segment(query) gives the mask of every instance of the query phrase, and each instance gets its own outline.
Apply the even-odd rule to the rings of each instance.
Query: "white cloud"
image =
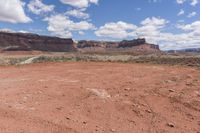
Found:
[[[66,16],[62,14],[56,14],[58,15],[54,15],[47,18],[44,20],[48,22],[48,25],[47,30],[58,36],[66,38],[68,37],[72,37],[72,32],[75,31],[82,31],[91,30],[95,29],[95,26],[92,24],[86,21],[75,22],[71,20]]]
[[[193,17],[197,15],[197,12],[191,12],[190,15],[189,13],[187,17],[189,18]]]
[[[154,26],[160,28],[164,27],[168,22],[167,20],[155,17],[151,17],[153,18],[147,18],[141,22],[142,25],[147,26]]]
[[[169,21],[161,18],[151,17],[153,18],[146,18],[146,19],[142,21],[140,26],[133,26],[135,27],[129,26],[134,24],[127,24],[130,25],[125,27],[133,27],[131,28],[121,28],[121,31],[116,29],[120,29],[117,23],[110,23],[106,24],[98,29],[95,33],[97,36],[104,37],[108,37],[116,39],[124,39],[130,37],[135,37],[146,38],[147,42],[157,44],[159,44],[161,49],[166,50],[172,49],[191,48],[200,47],[200,21],[197,21],[190,24],[185,24],[187,25],[182,24],[177,25],[178,30],[179,29],[183,30],[183,32],[178,34],[173,33],[169,32],[166,32],[165,29],[169,23]],[[126,24],[125,22],[122,23]],[[172,27],[175,28],[176,28],[176,27]]]
[[[183,4],[186,0],[177,0],[175,1],[179,4]]]
[[[108,23],[103,26],[102,26],[96,31],[95,32],[96,35],[100,37],[108,37],[116,39],[123,39],[129,37],[134,37],[138,36],[143,37],[157,36],[159,33],[161,28],[163,28],[168,22],[167,20],[154,17],[150,18],[147,18],[141,22],[141,26],[137,27],[137,26],[132,24],[120,21],[116,23]]]
[[[164,50],[171,49],[178,49],[185,48],[200,47],[200,26],[200,22],[198,21],[191,24],[185,25],[179,25],[176,27],[183,30],[183,32],[182,33],[176,34],[168,32],[165,32],[164,30],[168,21],[166,20],[161,20],[164,22],[162,26],[146,29],[142,30],[144,31],[142,32],[139,30],[136,31],[140,34],[140,37],[144,37],[145,38],[151,43],[156,43],[160,44],[161,49],[166,49]],[[144,26],[137,28],[140,29]]]
[[[195,6],[199,3],[199,0],[176,0],[177,4],[182,4],[188,1],[189,3],[190,1],[190,5]]]
[[[181,29],[185,31],[199,31],[200,33],[200,21],[197,21],[193,22],[194,23],[183,25],[185,24],[179,25],[177,25],[177,28]]]
[[[140,26],[133,32],[137,32],[135,33],[139,36],[138,37],[142,38],[146,38],[150,43],[157,43],[158,39],[159,41],[161,30],[170,22],[166,20],[161,18],[153,17],[151,18],[147,18],[141,22],[141,26]]]
[[[199,0],[192,0],[191,4],[192,6],[196,6],[199,2]]]
[[[0,28],[0,32],[13,33],[15,33],[15,31],[11,29],[5,28],[1,29]]]
[[[91,4],[98,4],[98,1],[100,0],[59,0],[63,3],[66,4],[79,8],[86,8]]]
[[[161,2],[161,0],[148,0],[149,3],[154,3]]]
[[[78,35],[84,35],[86,34],[82,31],[77,32],[80,34]]]
[[[24,3],[20,0],[0,0],[0,21],[8,22],[13,23],[27,23],[33,21],[27,16],[26,15],[24,11],[24,7],[25,3]]]
[[[135,25],[123,22],[124,21],[120,21],[116,23],[108,23],[103,26],[102,26],[96,31],[95,32],[96,35],[100,37],[107,37],[121,39],[126,38],[130,36],[133,36],[132,31],[136,29],[137,27]]]
[[[182,8],[177,15],[178,16],[184,15],[185,13],[185,12]]]
[[[88,19],[90,17],[89,14],[86,13],[82,11],[85,11],[83,10],[78,9],[80,10],[76,9],[73,9],[75,10],[70,10],[65,13],[67,16],[72,16],[77,18]]]
[[[39,14],[53,11],[55,7],[54,5],[44,5],[46,4],[42,3],[42,0],[31,0],[29,4],[28,5],[29,10],[35,14],[39,15]]]
[[[200,21],[196,21],[196,22],[190,24],[184,25],[179,25],[176,27],[184,31],[183,32],[178,34],[176,34],[168,32],[164,32],[163,30],[157,31],[157,34],[154,30],[155,34],[148,34],[151,31],[147,31],[147,34],[143,37],[147,38],[147,40],[151,42],[160,44],[161,49],[166,49],[164,50],[171,49],[180,49],[185,48],[200,47],[200,27]]]
[[[138,7],[134,9],[137,11],[141,11],[143,9],[139,7]]]
[[[31,33],[25,30],[21,30],[17,31],[11,29],[5,28],[1,29],[0,28],[0,32],[13,33]]]

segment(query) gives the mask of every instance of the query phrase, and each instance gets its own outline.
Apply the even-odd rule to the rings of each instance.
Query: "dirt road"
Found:
[[[0,67],[0,132],[3,133],[200,133],[200,71],[193,68],[175,67],[141,64],[98,63],[84,63],[79,62],[75,63],[46,63],[18,66]]]

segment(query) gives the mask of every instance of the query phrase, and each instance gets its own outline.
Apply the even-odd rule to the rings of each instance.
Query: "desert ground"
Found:
[[[159,65],[152,64],[120,63],[98,62],[48,62],[44,63],[39,63],[24,65],[18,65],[0,66],[0,132],[5,133],[200,133],[200,73],[199,69],[190,67]]]

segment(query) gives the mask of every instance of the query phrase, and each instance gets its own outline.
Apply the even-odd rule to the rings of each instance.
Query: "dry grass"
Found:
[[[0,65],[13,65],[26,64],[30,64],[28,63],[22,63],[25,62],[31,58],[35,57],[34,58],[30,63],[52,62],[58,62],[77,61],[97,62],[113,62],[132,63],[147,63],[160,64],[175,65],[179,65],[196,67],[200,67],[200,56],[198,55],[189,56],[187,55],[159,55],[155,54],[145,55],[135,55],[113,54],[115,55],[107,54],[85,54],[81,53],[67,54],[67,53],[57,56],[56,54],[55,56],[51,54],[49,55],[42,55],[38,56],[34,55],[34,56],[15,57],[11,57],[3,58],[0,56]]]

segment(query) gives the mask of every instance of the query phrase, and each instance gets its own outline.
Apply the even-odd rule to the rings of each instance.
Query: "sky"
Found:
[[[118,41],[126,39],[146,38],[147,42],[151,43],[158,44],[162,50],[193,48],[200,48],[200,0],[0,0],[0,31],[12,32],[33,33],[60,37],[65,38],[72,38],[75,40],[95,40]]]

